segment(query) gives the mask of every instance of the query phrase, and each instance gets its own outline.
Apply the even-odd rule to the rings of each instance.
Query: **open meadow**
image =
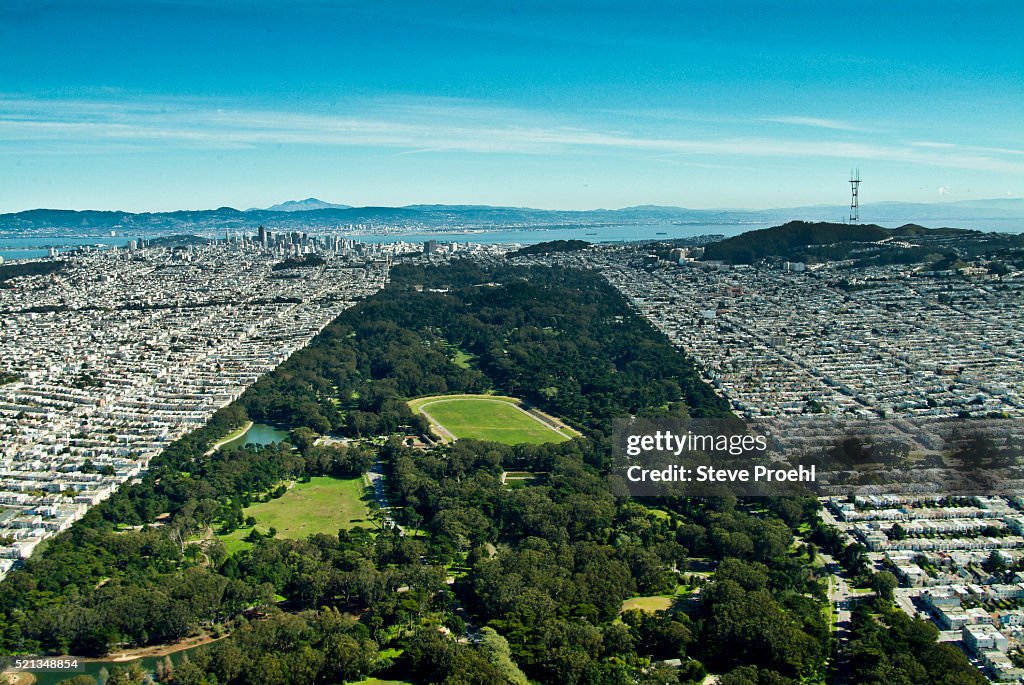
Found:
[[[279,537],[294,539],[303,539],[317,532],[335,536],[340,529],[347,529],[357,526],[372,527],[369,517],[369,510],[363,498],[366,487],[365,478],[343,479],[328,477],[312,477],[309,482],[295,482],[282,497],[248,506],[242,511],[246,517],[253,516],[256,520],[256,530],[265,535],[271,527],[275,528]],[[245,540],[251,528],[241,528],[220,538],[230,553],[249,545]]]

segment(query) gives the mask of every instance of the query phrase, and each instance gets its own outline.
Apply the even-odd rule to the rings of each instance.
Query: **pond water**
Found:
[[[108,661],[89,661],[84,663],[79,671],[71,672],[37,672],[33,673],[36,679],[35,685],[54,685],[77,675],[88,675],[98,679],[100,671],[105,668],[108,674],[116,667],[124,667],[137,662],[148,672],[153,673],[157,667],[157,663],[163,661],[166,657],[145,657],[137,660],[116,662]],[[193,647],[170,655],[171,661],[175,666],[179,663],[183,655],[190,654],[203,647]]]
[[[232,446],[259,445],[265,445],[285,441],[290,437],[288,432],[267,424],[258,423],[254,423],[245,433],[224,445],[223,447]]]

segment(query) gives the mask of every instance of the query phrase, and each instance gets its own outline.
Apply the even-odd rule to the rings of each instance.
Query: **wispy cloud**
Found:
[[[147,149],[183,148],[200,149],[232,149],[279,145],[324,146],[357,146],[388,149],[407,154],[452,153],[551,155],[571,153],[635,154],[703,157],[695,163],[722,162],[731,158],[745,164],[756,158],[830,158],[848,160],[884,160],[912,164],[1017,173],[1024,173],[1021,151],[926,142],[880,144],[842,140],[815,140],[767,136],[691,135],[677,127],[656,135],[644,135],[594,126],[583,127],[532,112],[474,105],[466,102],[380,103],[346,106],[347,112],[312,114],[219,106],[213,102],[198,100],[146,100],[142,101],[46,100],[0,96],[0,147],[15,148],[22,155],[34,146],[51,151],[55,145],[124,146]],[[789,117],[839,131],[843,122]]]
[[[779,116],[762,119],[763,121],[800,126],[842,131],[857,132],[871,132],[872,129],[840,120],[813,117],[799,116]]]
[[[966,145],[946,142],[926,141],[916,141],[909,143],[915,147],[939,149],[969,151],[977,153],[989,153],[1003,155],[1020,156],[1024,156],[1024,150],[998,147]]]

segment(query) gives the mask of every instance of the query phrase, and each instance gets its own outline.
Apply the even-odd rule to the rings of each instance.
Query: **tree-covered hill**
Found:
[[[780,226],[748,232],[705,247],[703,260],[719,260],[734,264],[749,264],[768,257],[773,257],[798,259],[806,255],[808,246],[817,246],[876,242],[891,236],[888,230],[875,225],[856,225],[820,222],[814,223],[792,221]]]
[[[734,264],[751,264],[762,260],[793,261],[814,263],[837,260],[855,260],[858,265],[911,264],[932,262],[936,256],[952,252],[961,257],[995,257],[1024,246],[1024,236],[1000,233],[987,233],[956,228],[927,228],[912,223],[890,229],[870,224],[812,223],[800,221],[792,221],[779,226],[748,232],[706,246],[703,259]]]
[[[582,250],[591,247],[591,243],[581,240],[554,240],[526,246],[508,255],[510,257],[541,254],[547,254],[561,252],[570,252]]]

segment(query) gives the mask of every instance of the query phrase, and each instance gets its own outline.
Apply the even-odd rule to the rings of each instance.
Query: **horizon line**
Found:
[[[94,212],[136,214],[168,214],[180,212],[212,212],[229,210],[241,213],[266,212],[285,214],[299,214],[322,211],[344,211],[378,209],[415,209],[427,207],[474,208],[488,209],[576,213],[609,212],[643,209],[658,209],[703,212],[763,212],[810,208],[847,207],[845,203],[823,203],[799,205],[763,207],[692,207],[651,203],[646,203],[616,207],[595,207],[583,209],[555,208],[524,205],[511,205],[476,203],[440,202],[417,202],[400,205],[349,205],[310,197],[303,200],[285,200],[270,207],[293,203],[302,203],[310,200],[341,206],[294,210],[286,210],[257,207],[242,209],[228,205],[194,208],[182,207],[177,209],[155,210],[103,209],[98,208],[34,207],[18,210],[0,211],[1,216],[43,211],[66,212]],[[1002,202],[1024,200],[1024,196],[1010,196],[925,202],[902,200],[884,200],[862,203],[860,207],[892,204],[922,205],[952,205],[982,202]]]

